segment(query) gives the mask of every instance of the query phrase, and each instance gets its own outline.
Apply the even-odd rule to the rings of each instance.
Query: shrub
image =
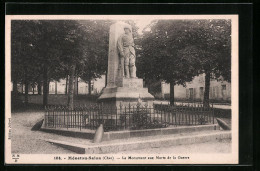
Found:
[[[138,111],[140,110],[137,110],[133,112],[132,119],[132,125],[131,129],[145,129],[162,128],[167,127],[169,126],[165,123],[160,123],[158,120],[154,119],[152,121],[152,119],[149,115],[148,111],[144,110]]]

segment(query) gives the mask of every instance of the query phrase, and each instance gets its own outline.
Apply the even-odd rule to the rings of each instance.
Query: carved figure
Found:
[[[136,69],[135,62],[136,58],[134,46],[134,40],[132,34],[131,29],[129,26],[125,26],[124,29],[125,33],[121,35],[118,39],[117,44],[118,52],[119,50],[120,62],[119,67],[125,78],[136,78]]]

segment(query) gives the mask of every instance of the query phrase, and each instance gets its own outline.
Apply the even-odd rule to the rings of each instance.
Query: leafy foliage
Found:
[[[140,58],[137,65],[139,69],[137,74],[147,80],[163,80],[174,85],[178,84],[185,85],[185,83],[191,81],[193,77],[203,73],[207,73],[213,78],[223,78],[230,82],[231,74],[231,24],[230,20],[155,20],[146,28],[142,37],[141,38]],[[173,92],[173,85],[170,91]],[[209,92],[206,96],[208,97]]]
[[[173,26],[172,21],[159,20],[152,26],[150,31],[144,32],[142,39],[142,47],[141,56],[139,60],[139,76],[143,77],[146,79],[150,79],[155,78],[158,80],[164,80],[169,83],[180,84],[184,85],[186,81],[191,81],[195,73],[196,75],[195,68],[191,65],[196,59],[192,56],[186,57],[188,56],[182,56],[178,55],[179,51],[183,48],[183,44],[179,42],[176,38],[178,34],[178,30],[170,30]]]
[[[108,37],[109,27],[112,21],[102,21],[86,20],[82,21],[68,20],[18,20],[12,22],[12,80],[18,83],[31,82],[47,81],[58,80],[62,78],[66,78],[69,73],[73,79],[75,71],[72,72],[72,69],[76,71],[77,76],[81,76],[83,78],[91,79],[100,77],[106,71],[107,65]],[[48,87],[48,84],[44,84],[45,88]],[[73,85],[68,87],[73,88]],[[70,82],[74,80],[71,78]],[[68,91],[72,93],[74,91]]]
[[[149,117],[149,112],[144,110],[136,110],[135,112],[134,110],[132,114],[131,112],[130,121],[131,126],[130,129],[135,130],[145,129],[162,128],[168,127],[169,126],[165,123],[161,123],[157,120],[155,119],[151,119],[150,115]],[[121,124],[129,124],[129,119],[126,114],[122,114],[119,119]]]
[[[87,36],[87,40],[86,46],[82,47],[84,51],[83,56],[81,63],[82,64],[79,68],[79,75],[83,80],[88,81],[97,78],[99,78],[106,72],[107,68],[108,51],[109,37],[109,28],[112,23],[112,21],[106,21],[100,20],[98,21],[80,21],[80,23],[85,25],[84,29]]]

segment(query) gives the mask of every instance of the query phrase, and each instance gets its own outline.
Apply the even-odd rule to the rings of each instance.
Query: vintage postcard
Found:
[[[239,110],[238,69],[238,15],[6,15],[5,26],[5,123],[5,164],[172,164],[238,164]]]

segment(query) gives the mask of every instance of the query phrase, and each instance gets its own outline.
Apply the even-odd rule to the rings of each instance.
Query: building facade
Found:
[[[51,81],[49,84],[49,94],[65,94],[66,92],[66,79],[61,79],[58,81]],[[74,82],[74,93],[77,94],[89,94],[89,91],[88,84],[84,81],[79,78],[78,77],[78,82],[76,78]],[[99,94],[105,86],[105,75],[101,76],[103,77],[91,81],[91,94]],[[31,94],[38,94],[38,91],[37,86],[29,85],[28,88],[28,93]],[[21,84],[18,84],[17,86],[18,92],[23,93],[25,92],[25,86]],[[68,82],[67,84],[67,93],[68,91]],[[43,90],[43,86],[41,90],[42,92]]]
[[[205,74],[201,74],[193,79],[191,82],[187,82],[185,87],[180,85],[176,85],[174,88],[174,95],[175,99],[188,100],[198,100],[203,101],[205,88]],[[231,83],[221,80],[217,80],[211,79],[210,83],[210,87],[209,98],[212,100],[217,100],[230,101],[231,99]],[[170,90],[170,85],[162,81],[161,86],[162,93],[161,97],[165,98],[169,96]]]
[[[185,87],[181,85],[174,85],[174,96],[176,100],[203,101],[205,88],[205,75],[201,74],[193,79],[191,82],[187,82]],[[209,98],[212,100],[227,101],[231,101],[231,83],[221,80],[217,80],[211,79],[210,83],[210,87]],[[50,82],[49,87],[49,94],[65,94],[66,88],[66,79],[62,79],[58,81],[54,81]],[[99,94],[105,86],[105,74],[102,77],[92,81],[91,86],[91,94]],[[80,94],[84,95],[89,94],[88,84],[84,81],[79,78],[77,79],[79,80],[74,82],[74,87],[75,85],[74,92],[76,94]],[[170,92],[170,85],[162,81],[161,84],[161,92],[152,94],[157,98],[168,99]],[[37,86],[29,85],[29,94],[38,94]],[[25,92],[25,86],[18,83],[17,87],[19,92]],[[68,84],[67,87],[68,90]]]

